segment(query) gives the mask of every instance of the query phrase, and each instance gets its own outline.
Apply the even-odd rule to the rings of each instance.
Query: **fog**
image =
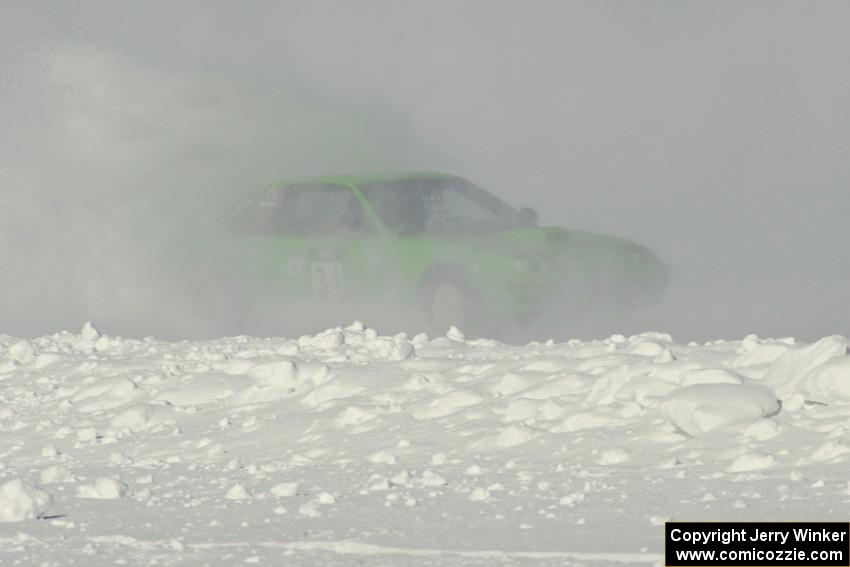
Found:
[[[632,313],[539,332],[563,338],[654,330],[669,332],[682,342],[753,334],[810,339],[834,333],[849,335],[847,315],[850,229],[850,4],[843,2],[507,2],[487,0],[457,3],[363,2],[227,2],[71,3],[5,2],[0,6],[0,196],[0,333],[31,335],[76,328],[91,318],[109,333],[178,337],[205,334],[204,310],[187,310],[162,257],[251,191],[282,179],[336,173],[412,170],[444,170],[474,181],[517,208],[531,206],[539,212],[540,223],[618,235],[647,245],[672,267],[673,280],[663,302]],[[280,318],[279,333],[314,331],[329,321],[311,320],[308,310]],[[244,332],[242,324],[216,332]]]

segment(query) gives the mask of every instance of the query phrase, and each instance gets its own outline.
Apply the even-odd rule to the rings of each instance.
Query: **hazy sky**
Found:
[[[127,180],[182,163],[173,156],[191,155],[194,166],[203,167],[202,141],[231,130],[249,138],[262,108],[280,97],[318,98],[358,116],[380,116],[382,136],[399,140],[392,158],[405,167],[449,170],[475,180],[517,206],[536,206],[542,222],[613,233],[647,243],[675,268],[676,282],[666,305],[645,316],[644,325],[688,339],[757,334],[807,337],[850,332],[846,309],[850,276],[850,63],[850,2],[613,2],[521,1],[386,2],[2,2],[0,13],[0,112],[13,127],[0,134],[0,167],[8,168],[2,197],[23,207],[29,200],[21,193],[40,179],[42,204],[61,192],[43,187],[62,179],[74,162],[58,143],[90,148],[85,160],[133,164],[119,169]],[[48,240],[21,257],[22,229],[7,219],[3,252],[22,273],[15,284],[5,281],[5,305],[0,310],[11,323],[0,332],[42,332],[67,327],[86,315],[84,307],[19,315],[10,297],[49,271]],[[130,216],[143,204],[127,192],[93,190],[99,176],[82,167],[59,200],[82,212],[123,207]],[[73,104],[55,101],[56,84],[33,79],[45,62],[69,74],[68,89],[80,89]],[[112,140],[130,138],[123,121],[141,105],[148,129],[142,142],[115,146]],[[300,164],[335,171],[350,167],[341,150]],[[244,171],[266,172],[241,155],[232,159]],[[72,134],[50,139],[55,116]],[[62,175],[47,175],[57,155],[66,161]],[[388,161],[366,156],[359,162],[385,168]],[[181,127],[175,137],[166,126],[176,121]],[[68,211],[46,206],[58,219]],[[249,98],[238,86],[253,83]],[[267,93],[257,94],[257,85],[269,85]],[[58,306],[64,294],[53,289]]]

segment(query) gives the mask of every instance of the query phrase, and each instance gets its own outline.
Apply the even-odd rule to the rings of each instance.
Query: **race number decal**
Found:
[[[344,289],[343,268],[342,263],[333,261],[313,261],[310,268],[311,282],[313,294],[316,299],[328,301],[341,301],[344,295]]]

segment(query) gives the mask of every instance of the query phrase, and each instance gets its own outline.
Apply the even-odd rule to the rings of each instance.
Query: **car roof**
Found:
[[[281,187],[290,185],[301,184],[307,185],[314,184],[332,184],[353,185],[358,186],[368,184],[400,181],[412,179],[459,179],[454,175],[438,172],[397,172],[391,173],[349,174],[324,176],[307,178],[296,180],[291,180],[285,183],[277,184]]]

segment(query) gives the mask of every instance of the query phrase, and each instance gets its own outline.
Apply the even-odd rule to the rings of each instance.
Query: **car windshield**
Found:
[[[426,233],[477,233],[501,231],[521,226],[521,221],[517,212],[497,198],[479,187],[460,178],[436,178],[412,178],[361,185],[361,190],[387,228],[397,234],[410,235]]]

